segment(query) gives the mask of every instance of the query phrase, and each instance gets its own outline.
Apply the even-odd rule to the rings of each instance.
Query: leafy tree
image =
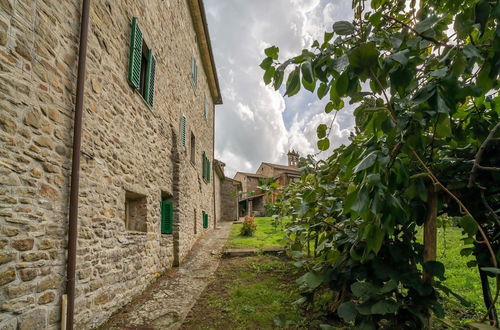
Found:
[[[334,22],[332,32],[325,32],[322,42],[316,41],[299,56],[280,62],[278,46],[265,49],[266,57],[261,64],[265,82],[277,89],[286,81],[286,96],[294,96],[302,87],[321,98],[329,98],[324,112],[342,111],[346,101],[355,104],[356,131],[350,145],[339,147],[326,161],[310,162],[304,169],[301,181],[291,186],[282,196],[281,211],[293,217],[288,232],[292,254],[310,271],[299,280],[305,289],[303,301],[311,301],[318,290],[330,287],[336,294],[327,306],[331,312],[360,328],[427,328],[431,312],[441,318],[444,314],[437,289],[446,294],[453,294],[441,284],[445,274],[444,265],[436,261],[436,217],[442,213],[461,217],[460,224],[466,236],[463,254],[475,254],[476,262],[468,265],[480,271],[489,319],[496,325],[497,318],[494,306],[498,293],[500,217],[500,102],[498,77],[500,72],[500,5],[498,1],[479,0],[421,1],[353,0],[354,20]],[[319,150],[330,148],[328,126],[322,123],[317,130]],[[488,276],[497,276],[497,291],[492,295],[487,280]],[[418,227],[423,227],[424,244],[419,244],[416,238]],[[314,258],[306,258],[312,243]]]

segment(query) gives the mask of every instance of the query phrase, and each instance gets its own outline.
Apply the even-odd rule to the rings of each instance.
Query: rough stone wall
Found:
[[[236,221],[238,218],[238,189],[236,185],[230,180],[225,180],[221,182],[220,195],[220,211],[216,214],[220,214],[220,219],[223,221]]]
[[[267,164],[263,163],[262,163],[256,173],[257,173],[266,177],[271,178],[269,177],[273,177],[276,175],[276,171],[275,168]]]
[[[213,154],[213,108],[186,0],[146,1],[93,1],[91,6],[82,143],[77,269],[76,329],[88,329],[98,325],[142,290],[164,270],[183,259],[197,238],[208,230],[202,230],[202,211],[208,212],[213,224],[213,185],[201,178],[201,155],[204,150],[210,160]],[[61,295],[65,291],[66,238],[70,158],[81,0],[0,0],[0,172],[0,329],[17,326],[21,329],[59,329]],[[149,108],[140,95],[132,90],[127,81],[131,16],[137,16],[147,45],[155,52],[157,63],[155,107]],[[125,195],[127,191],[146,196],[146,214],[147,232],[126,231],[125,222]],[[160,235],[160,202],[162,198],[174,198],[174,235]],[[181,113],[187,117],[187,131],[196,134],[196,164],[189,162],[189,151],[181,152],[179,134]],[[198,62],[198,86],[193,88],[190,78],[192,56]],[[209,103],[208,121],[203,116],[205,94]],[[194,225],[197,217],[196,236]]]
[[[223,176],[222,178],[214,171],[215,176],[214,174],[215,198],[215,206],[216,222],[220,222],[223,218],[222,212],[223,204],[227,203],[227,201],[223,199],[222,192],[222,187],[225,181],[226,181]]]

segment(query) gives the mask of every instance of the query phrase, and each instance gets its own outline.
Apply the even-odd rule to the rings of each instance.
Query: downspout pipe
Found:
[[[80,160],[81,146],[84,93],[86,64],[88,37],[89,18],[90,0],[83,0],[82,7],[78,65],[77,78],[76,100],[75,105],[72,158],[72,165],[70,195],[69,206],[67,267],[67,289],[66,287],[67,301],[66,330],[73,330],[74,316],[75,290],[76,254],[77,242],[79,189],[80,169]]]

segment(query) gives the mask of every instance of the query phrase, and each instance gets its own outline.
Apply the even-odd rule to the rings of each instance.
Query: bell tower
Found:
[[[292,148],[292,150],[288,152],[288,165],[291,166],[297,167],[298,165],[299,158],[299,154],[294,150]]]

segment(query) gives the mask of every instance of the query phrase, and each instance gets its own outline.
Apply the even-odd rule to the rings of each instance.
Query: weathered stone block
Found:
[[[24,120],[24,123],[35,128],[40,128],[41,126],[41,117],[39,112],[35,110],[31,110],[26,116]]]
[[[111,298],[109,294],[105,292],[100,294],[94,299],[94,304],[97,305],[102,305],[108,302],[110,299]]]
[[[19,251],[27,251],[32,249],[34,245],[34,239],[32,238],[26,238],[22,239],[17,239],[12,241],[12,247]]]
[[[40,186],[39,192],[40,196],[41,196],[48,199],[57,199],[59,196],[59,191],[56,189],[44,183],[43,182]]]
[[[0,273],[0,286],[11,282],[15,280],[15,278],[16,272],[14,267],[10,267],[5,270],[1,272]]]
[[[0,129],[1,129],[7,133],[12,134],[13,134],[17,131],[17,126],[15,122],[8,116],[4,113],[0,113]],[[1,43],[1,37],[2,39],[1,30],[1,21],[0,24],[0,45]]]
[[[38,285],[37,292],[41,292],[45,291],[49,289],[56,289],[60,287],[61,283],[61,278],[58,274],[53,276],[47,277],[41,280]]]
[[[33,283],[29,282],[25,282],[17,285],[12,285],[8,286],[5,290],[6,293],[9,298],[16,298],[24,296],[34,292],[36,285]]]
[[[8,253],[9,252],[0,252],[0,265],[3,264],[7,263],[15,259],[16,254],[12,252]]]
[[[18,235],[20,233],[20,229],[18,228],[7,226],[2,226],[2,231],[6,236],[11,237]]]
[[[32,268],[30,269],[22,269],[18,271],[19,277],[24,281],[30,281],[37,277],[38,271],[37,269]]]
[[[46,304],[51,302],[54,301],[56,295],[55,294],[53,291],[46,291],[48,292],[44,292],[38,299],[38,304]]]
[[[10,318],[2,322],[0,322],[0,329],[5,330],[17,330],[17,318],[15,317],[10,317]]]
[[[54,147],[54,143],[52,139],[46,136],[42,136],[35,138],[34,141],[38,146],[46,148],[53,149]]]
[[[27,253],[24,253],[22,256],[22,260],[27,262],[31,262],[41,260],[49,260],[49,255],[45,252],[31,252]]]
[[[9,15],[11,15],[13,11],[13,0],[0,0],[0,8],[1,8]]]
[[[47,313],[45,309],[39,308],[40,309],[35,309],[27,313],[26,313],[19,317],[19,325],[17,329],[22,330],[45,329],[47,325]]]

